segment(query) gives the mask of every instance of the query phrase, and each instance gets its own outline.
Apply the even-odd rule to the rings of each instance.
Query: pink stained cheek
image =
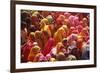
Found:
[[[78,32],[81,32],[83,28],[82,25],[78,25],[76,28],[78,29]]]
[[[74,16],[72,14],[69,18],[69,22],[71,26],[74,26]]]
[[[74,25],[77,26],[79,25],[79,17],[75,16],[73,20],[74,21]]]
[[[70,28],[71,32],[76,29],[74,28],[76,27],[72,27]]]
[[[79,21],[77,19],[75,22],[76,27],[77,26],[79,25]]]
[[[79,34],[78,30],[73,30],[72,33],[77,34]]]

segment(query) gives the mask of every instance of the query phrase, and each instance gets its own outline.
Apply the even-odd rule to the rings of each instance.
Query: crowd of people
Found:
[[[71,12],[50,11],[44,11],[26,10],[21,10],[21,62],[47,62],[64,61],[81,60],[88,60],[90,57],[90,37],[89,20],[89,13],[85,13]]]

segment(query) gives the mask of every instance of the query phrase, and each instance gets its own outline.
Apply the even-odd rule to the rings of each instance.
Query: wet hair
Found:
[[[25,21],[26,18],[31,16],[29,12],[25,11],[21,11],[21,21]]]
[[[31,15],[28,11],[23,11],[22,9],[21,14],[21,22],[25,22],[27,24],[26,27],[28,29],[30,28],[28,27],[32,24]]]

